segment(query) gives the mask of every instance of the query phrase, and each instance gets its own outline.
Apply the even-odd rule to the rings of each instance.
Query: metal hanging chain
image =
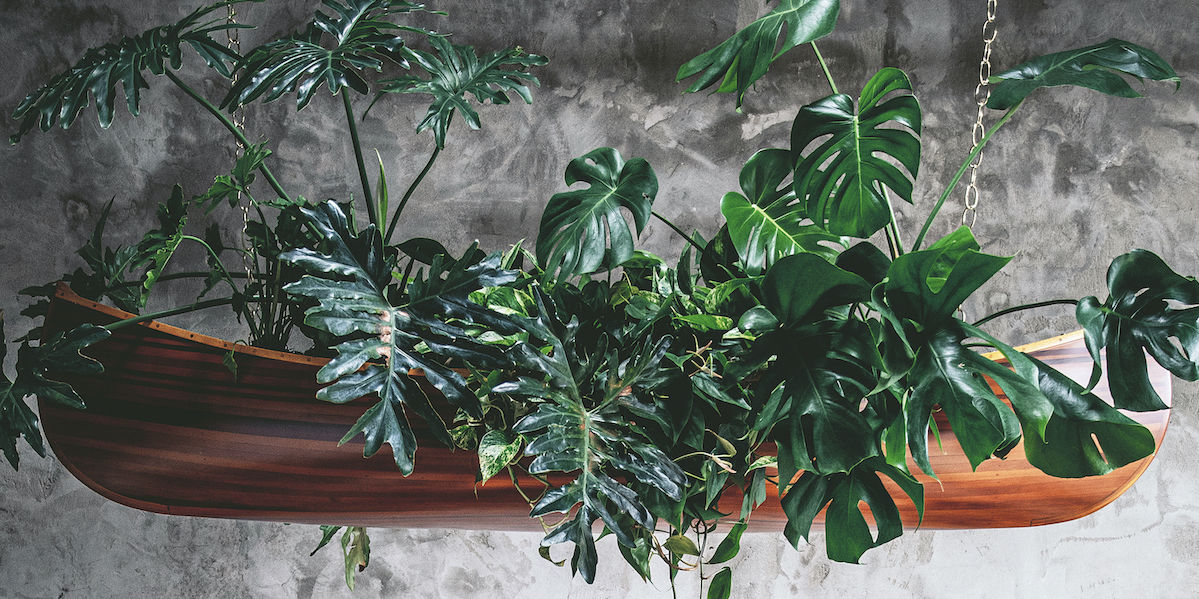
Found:
[[[253,268],[257,261],[251,258],[254,253],[253,244],[249,237],[248,230],[250,215],[248,207],[242,200],[242,193],[238,190],[237,197],[237,202],[241,209],[243,220],[242,238],[243,242],[242,262],[247,276],[247,287],[253,284],[255,279]],[[240,29],[230,28],[226,30],[229,49],[241,56]],[[236,107],[230,118],[237,129],[245,131],[245,114],[242,107]],[[227,23],[231,25],[237,24],[237,14],[233,4],[227,6]],[[246,148],[239,138],[237,141],[238,157],[245,152]]]
[[[984,119],[986,105],[990,98],[991,90],[989,83],[991,68],[990,58],[993,44],[997,35],[996,17],[997,13],[997,0],[987,0],[986,21],[982,28],[984,46],[979,68],[979,80],[974,93],[975,101],[977,105],[977,115],[972,131],[972,149],[977,148],[986,134]],[[977,218],[977,208],[980,196],[980,190],[978,184],[978,169],[983,158],[980,151],[970,165],[970,181],[965,193],[964,203],[965,209],[962,215],[962,224],[972,228]]]

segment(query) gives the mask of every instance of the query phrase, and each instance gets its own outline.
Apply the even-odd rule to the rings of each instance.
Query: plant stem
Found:
[[[656,211],[651,211],[652,216],[656,217],[664,223],[694,247],[701,252],[704,251],[705,248],[688,235],[679,227]]]
[[[993,134],[1009,121],[1020,106],[1022,102],[1011,107],[1006,114],[989,129],[968,156],[955,175],[927,218],[917,238],[912,247],[912,251],[919,250],[930,227],[943,205],[971,164],[986,145]]]
[[[976,327],[999,317],[1019,311],[1056,305],[1077,305],[1080,301],[1072,299],[1057,299],[1015,306],[996,312],[977,321],[971,325]]]
[[[241,130],[225,115],[214,105],[181,80],[170,70],[166,68],[165,73],[170,80],[186,94],[200,104],[226,127],[243,146],[248,147],[252,145]],[[290,201],[290,197],[284,190],[268,167],[264,164],[259,164],[259,170],[273,190],[283,199]]]
[[[389,243],[391,238],[398,223],[401,213],[416,189],[430,171],[441,150],[440,145],[435,147],[424,167],[417,177],[415,178],[406,191],[389,223],[384,239],[385,243]]]
[[[340,94],[343,101],[350,135],[358,170],[370,222],[377,227],[381,226],[379,215],[377,215],[363,156],[357,127],[348,93],[344,88]]]
[[[157,282],[194,278],[206,278],[210,273],[208,272],[195,271],[191,272],[164,274],[157,278]],[[123,281],[114,283],[108,286],[104,291],[106,292],[122,288],[139,286],[144,283],[140,281]],[[228,272],[227,275],[232,278],[248,278],[249,275],[243,272]]]
[[[184,306],[143,315],[119,321],[102,327],[111,332],[129,326],[157,319],[218,306],[229,305],[233,304],[233,297],[228,298],[216,299],[197,302]]]
[[[833,94],[838,94],[839,92],[825,61],[815,42],[813,40],[810,44],[822,68]]]

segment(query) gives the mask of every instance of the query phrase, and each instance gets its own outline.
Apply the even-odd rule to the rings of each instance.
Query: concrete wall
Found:
[[[671,79],[677,66],[755,18],[763,3],[714,0],[596,0],[499,3],[445,0],[436,4],[453,15],[435,26],[487,49],[515,42],[552,58],[533,106],[486,107],[479,133],[454,125],[446,155],[412,205],[406,232],[438,237],[457,250],[474,238],[493,249],[534,237],[542,204],[562,188],[561,173],[568,159],[604,144],[650,160],[663,182],[656,209],[685,226],[715,232],[720,194],[735,188],[738,167],[755,149],[785,144],[796,108],[825,94],[826,85],[806,48],[779,63],[736,114],[730,96],[683,95]],[[1001,3],[995,62],[1006,67],[1033,55],[1120,37],[1155,48],[1185,77],[1181,92],[1153,84],[1139,102],[1079,91],[1039,92],[985,155],[977,235],[989,252],[1017,255],[1011,266],[965,308],[971,316],[1027,301],[1101,294],[1106,264],[1134,246],[1154,250],[1182,273],[1199,273],[1199,244],[1195,243],[1199,105],[1194,31],[1199,5],[1189,0],[1126,2],[1010,0]],[[1180,383],[1169,434],[1144,478],[1110,507],[1080,521],[1035,529],[913,533],[865,556],[865,566],[835,564],[823,557],[823,540],[794,552],[779,535],[748,535],[735,578],[747,596],[1100,596],[1187,596],[1199,583],[1199,457],[1199,386]],[[56,464],[25,451],[19,474],[0,467],[0,597],[346,597],[335,549],[309,559],[316,527],[172,518],[137,512],[100,499]],[[177,180],[196,193],[232,162],[223,131],[162,79],[153,79],[140,119],[121,112],[109,131],[100,131],[90,110],[72,130],[31,135],[17,148],[0,150],[0,298],[12,337],[32,325],[18,313],[17,288],[47,281],[77,265],[71,250],[82,244],[103,204],[115,196],[110,238],[132,244],[153,219],[153,207]],[[925,110],[924,159],[915,207],[903,206],[899,224],[909,242],[968,147],[983,0],[845,1],[837,32],[821,44],[843,90],[856,90],[881,65],[901,66],[912,76]],[[588,586],[536,556],[537,535],[435,530],[381,530],[374,533],[374,562],[359,579],[358,597],[668,597],[666,581],[644,586],[622,563],[611,541],[603,543],[598,584]],[[0,76],[0,106],[6,111],[90,46],[179,17],[191,3],[76,0],[36,3],[0,0],[0,53],[7,63]],[[291,189],[310,198],[344,197],[358,188],[338,104],[323,95],[299,115],[285,102],[248,109],[249,130],[277,149],[276,170]],[[366,121],[364,146],[380,150],[392,180],[406,184],[427,157],[431,141],[411,133],[424,108],[416,98],[377,107]],[[993,330],[1010,342],[1023,342],[1076,329],[1069,310],[1050,310],[997,322]],[[303,22],[315,1],[244,7],[245,19],[267,25],[244,35],[247,46]],[[655,222],[642,238],[643,247],[677,256],[671,231]],[[221,313],[184,318],[181,324],[236,337]],[[223,93],[193,58],[181,75],[214,97]],[[935,229],[940,234],[955,226],[960,208],[950,207]],[[696,596],[697,577],[683,575],[683,595]]]

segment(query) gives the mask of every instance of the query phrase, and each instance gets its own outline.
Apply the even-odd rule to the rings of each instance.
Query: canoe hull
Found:
[[[476,486],[477,459],[473,453],[446,449],[420,431],[415,473],[405,478],[396,470],[387,445],[372,459],[363,459],[361,437],[338,447],[337,442],[371,403],[366,399],[339,406],[315,400],[315,372],[325,360],[240,346],[156,322],[120,329],[108,340],[86,351],[106,365],[104,374],[71,381],[88,406],[84,412],[40,402],[43,429],[57,457],[79,480],[106,498],[137,509],[166,514],[320,524],[508,530],[541,530],[512,481],[501,474],[483,486]],[[932,463],[941,483],[925,477],[926,509],[923,528],[981,528],[1030,526],[1076,519],[1107,505],[1131,485],[1147,467],[1153,455],[1102,477],[1057,480],[1029,466],[1020,447],[1007,460],[988,460],[973,473],[944,419],[938,421],[943,452],[930,441]],[[121,311],[86,300],[61,286],[47,318],[47,330],[62,330],[84,322],[106,323],[127,316]],[[1044,342],[1031,353],[1073,377],[1087,379],[1090,363],[1079,334]],[[786,519],[772,488],[767,501],[752,515],[753,530],[781,530]],[[1160,447],[1170,411],[1131,415],[1151,429]],[[1151,378],[1160,396],[1170,398],[1169,374],[1151,362]],[[910,502],[892,485],[905,524],[913,528],[918,520]],[[740,496],[730,491],[721,506],[727,511],[739,510]],[[236,378],[221,362],[232,348],[239,368]],[[521,479],[520,487],[533,496],[542,488],[535,480]]]

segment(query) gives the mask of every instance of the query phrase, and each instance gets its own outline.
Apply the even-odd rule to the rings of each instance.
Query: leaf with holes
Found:
[[[1077,305],[1076,314],[1085,331],[1087,346],[1096,365],[1090,387],[1097,383],[1101,361],[1101,351],[1106,349],[1106,369],[1110,392],[1117,408],[1139,411],[1150,411],[1167,408],[1153,388],[1147,372],[1146,353],[1175,375],[1190,382],[1199,379],[1199,284],[1194,277],[1184,277],[1174,272],[1158,256],[1145,250],[1135,250],[1114,259],[1106,275],[1110,298],[1102,304],[1094,296],[1085,298]]]
[[[433,35],[425,30],[397,25],[385,19],[388,15],[423,10],[423,5],[405,1],[391,0],[325,0],[323,4],[334,13],[329,15],[319,11],[303,33],[269,42],[249,52],[239,65],[241,73],[221,104],[222,109],[233,110],[262,98],[264,102],[270,102],[290,93],[297,95],[297,110],[307,106],[323,82],[334,96],[348,87],[363,95],[369,93],[369,85],[359,72],[367,69],[381,71],[386,61],[407,66],[404,40],[397,32],[404,31]],[[331,42],[331,47],[322,46],[327,35]]]
[[[717,92],[737,92],[737,107],[741,107],[746,90],[765,74],[775,59],[782,54],[798,45],[816,40],[830,33],[835,26],[840,6],[839,0],[780,0],[777,7],[717,46],[692,59],[680,67],[675,79],[679,81],[698,75],[697,80],[688,88],[687,92],[697,92],[720,82]]]
[[[626,163],[618,151],[611,148],[600,148],[572,160],[566,169],[565,180],[568,186],[581,182],[587,184],[588,188],[558,193],[551,198],[542,215],[536,247],[537,258],[545,270],[562,278],[585,274],[615,267],[627,261],[634,253],[633,236],[620,209],[625,208],[631,213],[637,233],[642,233],[652,213],[652,203],[658,191],[658,180],[651,167],[644,159],[634,158]]]
[[[385,93],[420,93],[433,95],[433,100],[424,117],[417,126],[417,132],[432,130],[438,148],[444,148],[447,131],[455,113],[460,112],[469,127],[476,130],[481,127],[479,115],[467,99],[469,93],[480,103],[489,102],[494,105],[509,104],[509,93],[515,93],[528,104],[533,103],[528,84],[539,85],[538,79],[527,71],[532,67],[546,65],[548,60],[538,55],[526,54],[518,47],[485,54],[480,60],[473,47],[452,45],[445,37],[430,37],[435,53],[409,48],[408,54],[411,60],[430,74],[429,80],[414,75],[381,81],[383,87],[375,102]]]
[[[864,238],[869,237],[890,222],[892,209],[887,189],[911,204],[913,187],[920,165],[921,111],[907,76],[899,69],[888,67],[875,74],[864,87],[856,107],[851,97],[843,94],[832,95],[802,108],[794,121],[791,137],[792,151],[800,157],[795,167],[794,185],[797,197],[807,208],[807,216],[833,234]]]
[[[144,72],[160,75],[182,67],[182,46],[189,45],[212,68],[225,77],[232,77],[231,65],[241,58],[226,46],[212,39],[211,34],[247,26],[226,22],[224,18],[204,20],[213,12],[228,5],[246,1],[259,2],[264,0],[232,0],[199,8],[174,24],[156,27],[134,37],[124,37],[119,41],[91,49],[71,68],[57,75],[46,84],[25,98],[14,111],[12,117],[22,121],[18,132],[10,137],[10,143],[18,143],[22,136],[35,127],[47,132],[58,121],[65,130],[73,124],[82,110],[89,104],[89,96],[94,99],[101,128],[108,128],[113,119],[118,85],[122,87],[126,105],[132,115],[137,116],[140,111],[141,90],[149,88]]]
[[[989,81],[994,85],[987,107],[1006,111],[1021,102],[1032,92],[1043,87],[1070,85],[1092,89],[1113,96],[1133,98],[1142,95],[1130,87],[1122,75],[1140,80],[1171,81],[1180,87],[1180,78],[1170,65],[1152,50],[1121,40],[1113,38],[1099,44],[1038,57],[1007,71],[992,75]]]

